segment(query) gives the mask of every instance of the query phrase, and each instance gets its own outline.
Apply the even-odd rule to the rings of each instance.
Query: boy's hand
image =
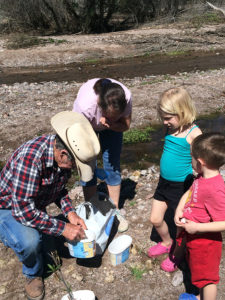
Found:
[[[198,223],[195,222],[190,220],[186,219],[186,223],[182,226],[185,230],[187,232],[190,234],[194,234],[198,232]]]
[[[177,209],[175,213],[174,221],[176,225],[176,226],[181,227],[183,227],[184,223],[182,222],[181,221],[182,217],[183,219],[183,210],[179,209]]]

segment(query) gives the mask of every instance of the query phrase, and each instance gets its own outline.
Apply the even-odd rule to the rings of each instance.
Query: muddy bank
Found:
[[[182,55],[176,55],[176,53],[169,55],[148,55],[140,57],[133,57],[121,59],[106,59],[92,63],[75,63],[64,65],[56,65],[37,67],[3,68],[1,69],[0,78],[0,84],[9,84],[26,82],[30,83],[34,82],[38,83],[48,81],[60,82],[65,81],[69,82],[73,81],[80,82],[84,82],[90,78],[101,77],[109,77],[117,79],[126,78],[130,78],[171,74],[172,75],[179,72],[204,71],[210,69],[217,69],[225,67],[225,50],[217,50],[219,51],[201,52],[188,52]]]
[[[151,135],[151,141],[144,143],[133,144],[129,144],[123,145],[121,156],[121,161],[122,169],[127,168],[134,170],[137,169],[143,169],[148,168],[152,164],[159,165],[161,155],[163,147],[164,135],[163,127],[161,127],[154,131]],[[203,132],[218,132],[225,133],[225,115],[219,113],[210,115],[204,119],[197,119],[195,123],[200,127]]]

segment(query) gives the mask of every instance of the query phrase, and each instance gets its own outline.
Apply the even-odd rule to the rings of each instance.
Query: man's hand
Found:
[[[76,225],[81,225],[81,226],[85,231],[87,228],[83,219],[78,216],[75,212],[69,212],[68,216],[67,216],[70,223]]]
[[[66,223],[64,230],[62,234],[65,238],[71,241],[77,240],[81,240],[85,238],[85,234],[84,230],[81,225],[75,225],[70,223]]]
[[[87,228],[83,219],[78,216],[75,212],[69,212],[68,216],[67,216],[70,223],[66,223],[65,229],[64,230],[62,234],[65,238],[72,241],[75,240],[80,240],[85,238],[85,234],[84,230],[88,229]]]

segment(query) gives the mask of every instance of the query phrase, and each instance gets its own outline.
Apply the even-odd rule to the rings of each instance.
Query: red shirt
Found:
[[[215,221],[225,221],[225,187],[224,180],[220,174],[211,178],[204,178],[200,176],[194,181],[192,186],[190,190],[188,198],[184,207],[184,212],[183,217],[198,223],[205,223]]]
[[[62,234],[66,223],[46,213],[46,206],[54,202],[60,207],[66,217],[70,211],[75,211],[73,207],[67,191],[65,187],[71,172],[66,170],[61,170],[54,161],[53,148],[55,137],[54,135],[43,135],[25,143],[14,152],[3,169],[0,174],[0,209],[11,209],[13,217],[19,222],[27,226],[35,228],[47,234],[56,236]]]

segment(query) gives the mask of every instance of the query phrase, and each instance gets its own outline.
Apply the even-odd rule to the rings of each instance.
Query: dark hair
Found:
[[[74,160],[74,158],[72,154],[71,153],[71,152],[62,140],[59,135],[56,135],[55,138],[56,144],[55,142],[55,147],[60,150],[66,150],[68,153],[68,155],[67,155],[69,159],[69,160],[73,161],[71,160]]]
[[[118,112],[119,113],[123,113],[126,107],[127,103],[125,93],[121,85],[112,82],[111,80],[105,78],[103,79],[99,79],[95,84],[93,88],[96,94],[99,95],[99,100],[98,104],[103,111],[111,110],[112,109]]]
[[[219,169],[224,163],[225,165],[225,137],[222,133],[216,132],[213,132],[209,133],[205,133],[200,135],[196,137],[192,143],[192,154],[195,159],[202,158],[206,164],[208,168]]]

